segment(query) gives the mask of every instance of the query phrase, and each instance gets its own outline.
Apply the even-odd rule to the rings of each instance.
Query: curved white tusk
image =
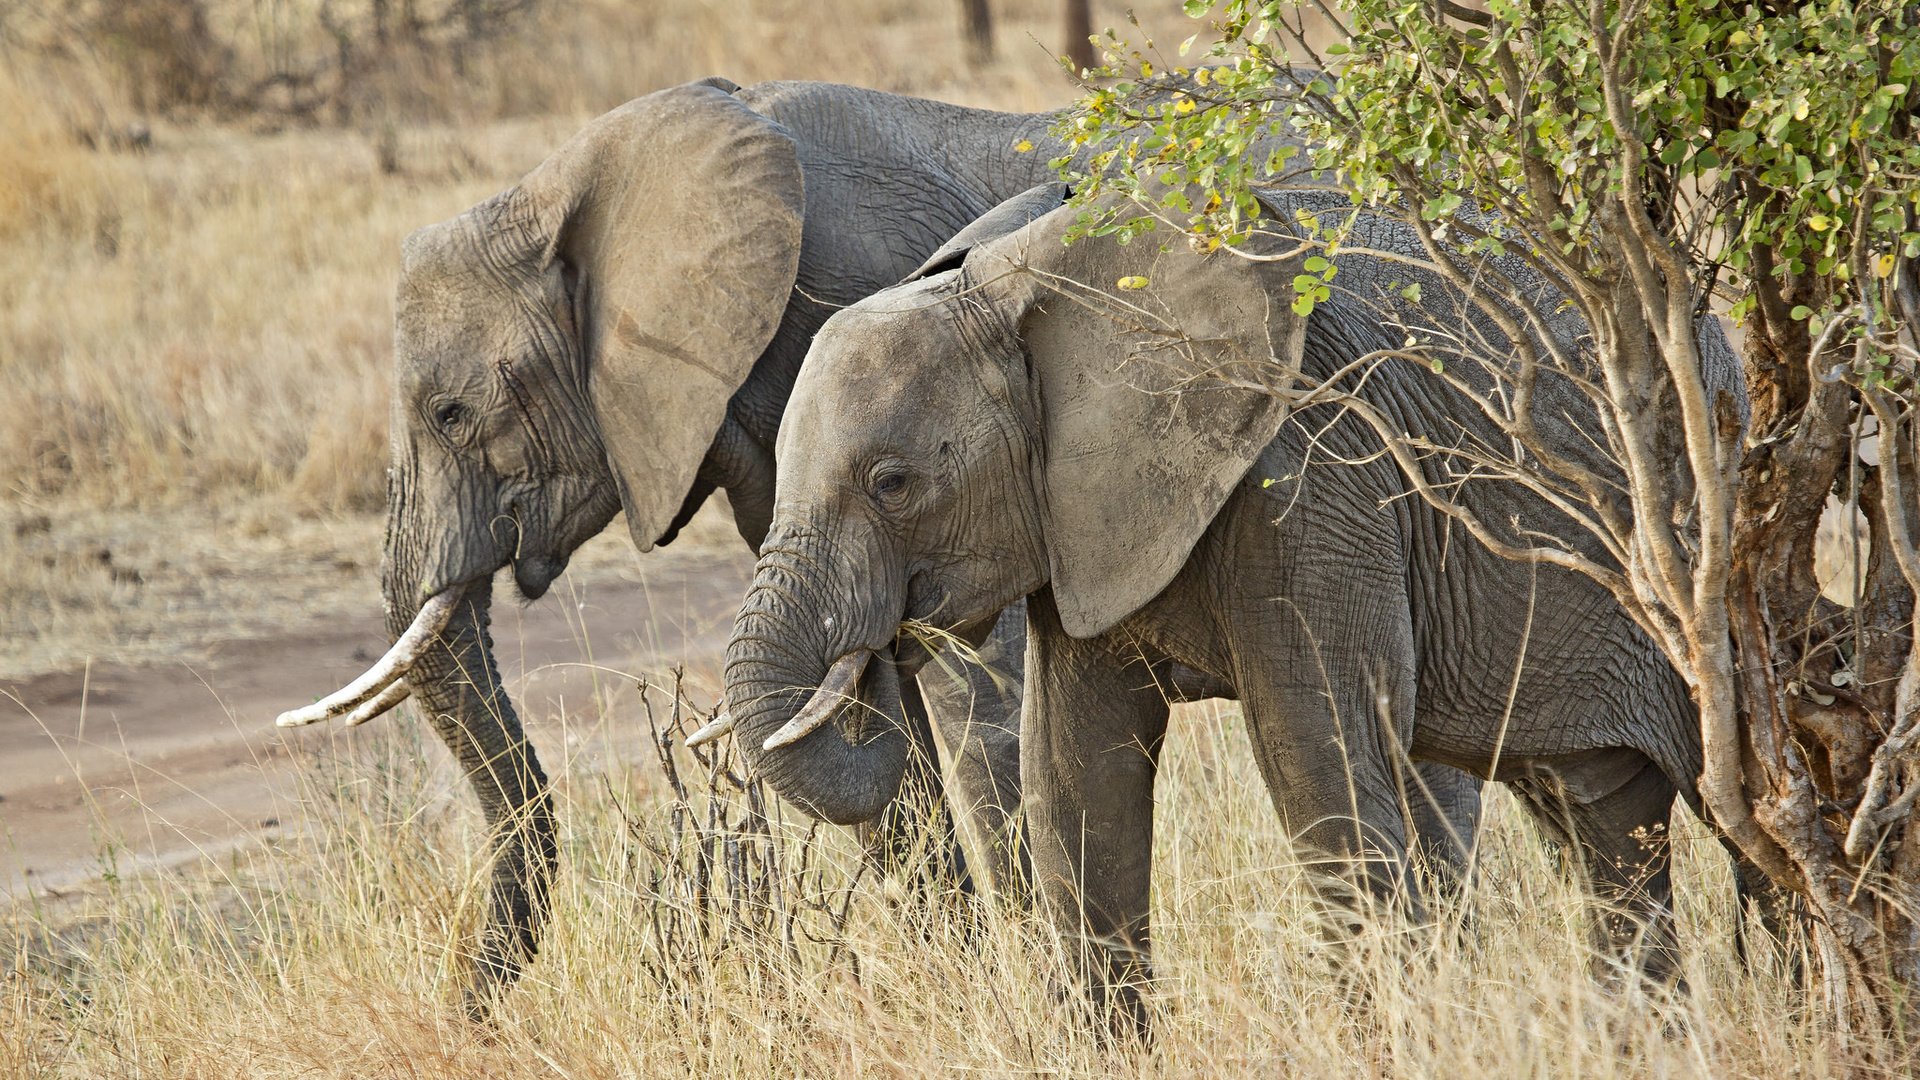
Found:
[[[714,719],[690,735],[685,740],[685,745],[690,748],[695,748],[718,739],[732,731],[736,723],[730,713],[723,712]]]
[[[862,649],[842,655],[831,667],[822,683],[798,714],[764,741],[763,750],[774,750],[797,742],[827,722],[843,704],[853,699],[860,677],[873,653],[869,650]]]
[[[345,720],[345,726],[350,728],[359,726],[380,716],[404,702],[411,694],[411,689],[405,679],[401,678],[388,685],[378,696],[355,709]]]
[[[424,649],[440,632],[450,620],[462,590],[452,589],[436,594],[423,605],[413,622],[388,651],[364,674],[336,693],[311,705],[283,712],[275,722],[282,727],[302,726],[331,718],[348,712],[376,697],[391,684],[405,675]]]

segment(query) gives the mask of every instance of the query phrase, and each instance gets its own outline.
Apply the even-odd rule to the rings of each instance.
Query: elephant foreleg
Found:
[[[1438,762],[1418,762],[1405,772],[1404,800],[1407,811],[1410,847],[1418,867],[1424,872],[1438,896],[1448,901],[1457,900],[1470,880],[1471,860],[1481,812],[1482,780]]]
[[[978,650],[979,663],[946,652],[920,670],[919,681],[947,765],[946,786],[949,809],[973,855],[972,865],[995,898],[1019,908],[1027,904],[1029,872],[1026,853],[1017,834],[1020,803],[1019,711],[1022,692],[1021,667],[1025,645],[1025,604],[1009,607]]]
[[[896,796],[879,817],[856,828],[871,861],[883,876],[901,883],[910,899],[928,901],[951,890],[970,895],[974,886],[954,829],[952,809],[946,799],[928,710],[913,679],[901,680],[902,705],[909,728],[911,747],[907,768]]]
[[[1073,641],[1061,628],[1050,592],[1043,591],[1028,599],[1027,683],[1021,730],[1021,780],[1025,792],[1035,900],[1039,912],[1061,934],[1098,1013],[1117,1035],[1143,1037],[1148,1029],[1142,991],[1149,978],[1149,892],[1154,778],[1170,709],[1142,663],[1129,664],[1096,641]]]

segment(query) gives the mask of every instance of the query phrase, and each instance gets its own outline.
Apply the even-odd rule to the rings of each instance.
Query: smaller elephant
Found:
[[[910,620],[968,634],[1022,596],[1029,620],[1020,763],[1037,905],[1062,933],[1090,942],[1089,986],[1123,1027],[1142,1023],[1155,774],[1175,673],[1187,671],[1241,699],[1256,759],[1289,834],[1344,868],[1341,888],[1421,908],[1420,889],[1402,873],[1410,843],[1402,814],[1401,761],[1437,762],[1509,784],[1546,834],[1564,840],[1609,906],[1596,925],[1603,947],[1660,980],[1675,969],[1665,829],[1676,792],[1696,806],[1701,742],[1685,682],[1601,586],[1570,571],[1506,560],[1470,541],[1418,496],[1366,422],[1324,400],[1290,411],[1283,388],[1333,380],[1418,437],[1504,444],[1472,400],[1419,364],[1354,362],[1404,345],[1383,304],[1408,326],[1457,326],[1474,313],[1438,279],[1366,254],[1340,255],[1339,293],[1301,318],[1289,306],[1302,253],[1259,260],[1098,237],[1063,243],[1079,212],[1066,207],[951,256],[946,267],[838,312],[814,339],[779,434],[775,514],[728,654],[727,702],[755,758],[812,754],[822,768],[780,767],[782,792],[805,806],[850,783],[848,749],[885,740],[899,671],[920,659],[900,630]],[[1550,506],[1512,482],[1480,480],[1457,489],[1481,521],[1572,537],[1576,531]],[[1590,406],[1567,385],[1542,383],[1534,421],[1571,456],[1612,471],[1584,432],[1599,429]],[[1706,320],[1700,342],[1722,388],[1743,402],[1737,367],[1716,323]],[[1326,197],[1273,195],[1271,229],[1284,234],[1295,210],[1346,211]],[[1421,251],[1406,229],[1383,219],[1362,222],[1367,249]],[[1568,345],[1585,332],[1570,315],[1551,328]],[[1455,380],[1487,382],[1467,359],[1448,365]],[[1417,306],[1397,288],[1415,279],[1425,292]],[[1536,308],[1556,309],[1540,284]],[[1504,341],[1480,319],[1482,341]]]

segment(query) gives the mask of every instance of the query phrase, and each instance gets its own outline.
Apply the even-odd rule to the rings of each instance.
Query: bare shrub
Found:
[[[689,751],[681,745],[688,733],[717,714],[719,706],[701,718],[683,692],[681,671],[676,670],[670,688],[641,685],[651,746],[669,797],[637,817],[607,784],[608,797],[624,826],[628,866],[640,886],[638,900],[647,924],[646,947],[633,959],[647,987],[682,1005],[690,1022],[701,1025],[713,1016],[718,972],[725,980],[744,979],[764,993],[789,998],[790,981],[802,970],[838,972],[858,984],[858,965],[845,934],[866,864],[844,868],[824,863],[816,821],[797,839],[783,823],[779,800],[737,760],[732,739]],[[656,717],[653,692],[663,689],[669,701],[667,717]]]
[[[217,37],[205,0],[95,0],[74,4],[73,16],[81,31],[97,45],[98,53],[115,71],[132,107],[143,113],[163,113],[227,104],[234,92],[228,81],[234,64],[234,48]]]

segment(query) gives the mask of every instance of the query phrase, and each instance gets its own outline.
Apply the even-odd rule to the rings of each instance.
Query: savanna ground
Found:
[[[859,868],[850,837],[805,823],[684,750],[658,758],[653,737],[714,700],[716,660],[748,558],[716,511],[672,549],[635,561],[617,527],[585,549],[554,599],[503,619],[501,651],[561,796],[564,855],[542,954],[482,1038],[451,1007],[483,888],[477,823],[433,740],[404,712],[354,732],[275,738],[271,714],[354,669],[379,642],[376,588],[392,280],[401,236],[500,190],[594,114],[642,92],[701,76],[826,78],[1008,110],[1058,107],[1073,90],[1048,57],[1062,44],[1055,3],[996,0],[998,56],[976,64],[959,41],[957,3],[866,0],[548,4],[451,62],[424,50],[314,104],[257,73],[330,47],[313,5],[224,0],[198,5],[47,1],[0,7],[0,681],[0,822],[9,831],[0,1076],[1236,1075],[1753,1076],[1852,1074],[1806,1020],[1778,958],[1736,959],[1730,877],[1719,848],[1691,818],[1676,833],[1679,916],[1691,994],[1660,1000],[1591,979],[1580,900],[1505,796],[1494,796],[1465,926],[1415,932],[1383,919],[1346,952],[1330,949],[1229,705],[1183,706],[1170,736],[1157,798],[1155,1049],[1123,1059],[1092,1040],[1053,989],[1058,946],[1026,920],[992,911],[929,919]],[[1142,21],[1168,44],[1196,31],[1170,1],[1142,6]],[[132,48],[137,33],[171,34],[180,56]],[[1123,21],[1119,5],[1095,3],[1095,26]]]

